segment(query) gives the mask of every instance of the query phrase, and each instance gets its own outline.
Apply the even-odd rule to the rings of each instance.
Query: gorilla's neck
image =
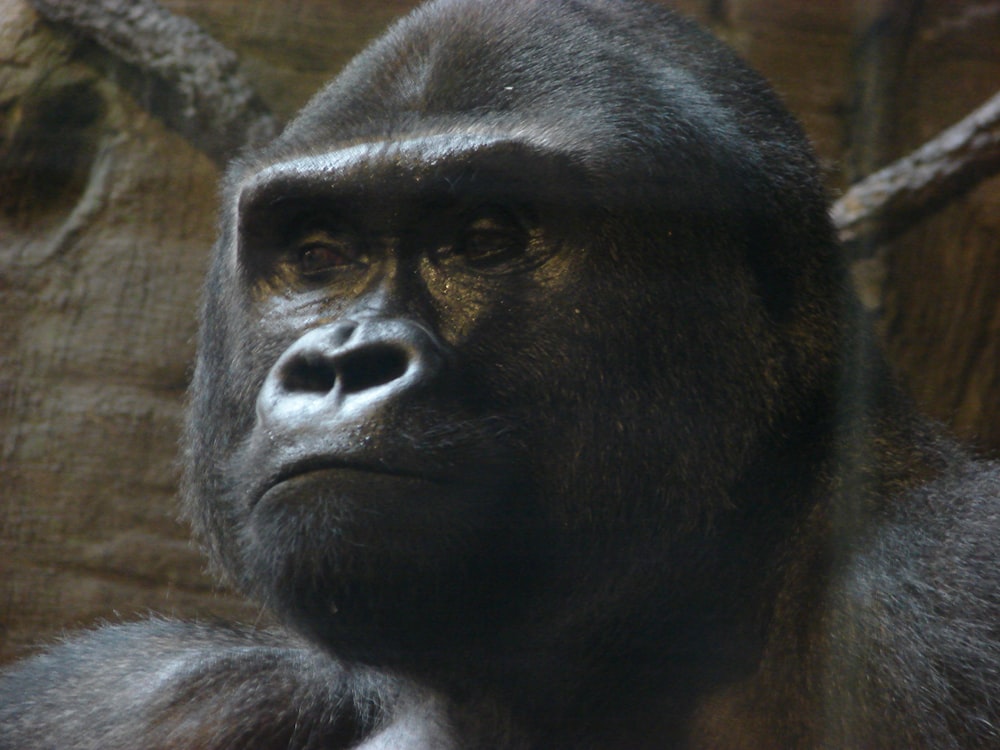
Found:
[[[764,748],[818,745],[829,727],[814,722],[828,713],[830,694],[838,693],[845,704],[870,689],[863,668],[856,676],[858,684],[843,679],[844,646],[861,654],[866,647],[864,630],[875,622],[855,598],[858,571],[874,576],[892,574],[875,561],[867,562],[863,556],[880,547],[907,510],[911,491],[970,460],[961,448],[914,411],[909,399],[892,380],[877,354],[850,375],[836,411],[837,423],[829,435],[816,474],[820,478],[809,499],[808,508],[784,543],[784,561],[775,570],[777,574],[774,602],[758,664],[748,678],[721,685],[697,705],[689,739],[692,747],[719,747]],[[783,717],[776,726],[772,717]]]

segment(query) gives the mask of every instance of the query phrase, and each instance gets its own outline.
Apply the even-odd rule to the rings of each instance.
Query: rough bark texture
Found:
[[[119,26],[81,18],[85,7],[72,0],[37,0],[78,15],[66,19],[91,29],[82,34],[42,22],[25,0],[0,1],[0,403],[0,660],[13,658],[66,629],[147,611],[255,619],[258,613],[231,595],[214,590],[176,512],[174,455],[193,341],[198,288],[214,226],[216,165],[191,143],[221,160],[240,139],[240,106],[249,106],[246,125],[270,112],[284,120],[391,19],[416,4],[410,0],[340,3],[323,0],[171,0],[163,4],[239,54],[239,65],[186,22],[178,26],[157,11],[134,16],[145,4],[117,0]],[[1000,0],[836,0],[806,4],[796,0],[679,0],[677,5],[708,23],[769,77],[802,119],[827,166],[832,195],[906,154],[964,117],[995,93],[1000,72]],[[1000,180],[994,176],[884,246],[867,239],[858,248],[857,277],[866,301],[882,327],[891,356],[927,410],[1000,453]],[[219,120],[199,121],[189,107],[203,96],[220,96]],[[138,74],[146,54],[174,65],[154,76]],[[171,80],[191,82],[184,95],[163,93]],[[129,65],[111,59],[93,41],[116,48]],[[212,89],[222,78],[236,89]],[[237,69],[247,83],[233,84]]]
[[[25,4],[0,1],[0,94],[4,139],[0,147],[0,361],[0,655],[17,656],[27,643],[55,635],[64,627],[151,610],[254,615],[234,598],[216,597],[186,529],[176,521],[174,459],[205,253],[212,240],[216,171],[212,163],[73,53],[72,42],[40,23]]]
[[[1000,92],[971,114],[916,150],[855,184],[833,205],[831,213],[848,253],[857,245],[867,248],[895,237],[909,229],[914,222],[926,217],[1000,169]]]
[[[73,33],[93,40],[117,59],[132,66],[137,75],[137,83],[152,94],[148,107],[158,116],[219,163],[224,164],[243,146],[263,143],[276,135],[277,127],[272,115],[239,71],[237,55],[219,43],[188,18],[173,14],[153,0],[32,0],[32,4],[47,20],[66,24]]]

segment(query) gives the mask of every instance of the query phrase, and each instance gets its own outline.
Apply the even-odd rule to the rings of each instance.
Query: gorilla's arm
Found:
[[[226,627],[157,620],[99,629],[26,662],[0,677],[0,748],[8,749],[163,748],[346,748],[399,722],[399,706],[420,704],[403,696],[401,686],[388,676],[346,669],[316,650],[289,646],[288,637]],[[435,731],[431,720],[427,731]]]

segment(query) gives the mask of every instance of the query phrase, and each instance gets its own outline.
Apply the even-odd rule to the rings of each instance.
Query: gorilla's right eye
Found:
[[[294,260],[301,275],[307,277],[317,277],[332,272],[364,264],[364,259],[355,238],[322,231],[308,234],[296,243]]]
[[[442,259],[461,262],[469,269],[482,273],[491,273],[518,268],[525,264],[530,242],[530,233],[512,213],[502,209],[492,207],[477,212],[470,217],[454,243],[441,253]]]

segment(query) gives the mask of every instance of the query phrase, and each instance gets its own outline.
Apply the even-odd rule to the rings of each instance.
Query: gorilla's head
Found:
[[[313,99],[272,145],[233,164],[226,179],[221,230],[209,276],[187,433],[187,508],[218,564],[236,583],[342,657],[418,670],[520,673],[572,656],[585,670],[588,652],[673,655],[677,669],[708,633],[752,640],[763,589],[827,440],[841,363],[844,281],[812,156],[800,130],[759,77],[710,36],[665,9],[627,0],[437,0],[401,20]]]

